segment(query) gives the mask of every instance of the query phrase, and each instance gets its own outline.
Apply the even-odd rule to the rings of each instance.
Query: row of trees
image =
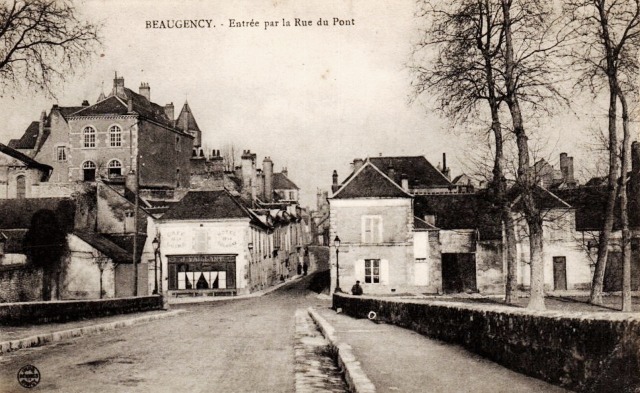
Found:
[[[490,188],[493,199],[499,208],[505,232],[505,253],[507,264],[506,303],[512,303],[516,291],[515,235],[511,200],[508,196],[505,142],[510,139],[514,140],[517,159],[513,189],[519,192],[520,207],[529,231],[531,278],[529,309],[544,309],[543,240],[543,215],[535,196],[537,180],[531,168],[529,135],[537,133],[531,120],[552,115],[555,108],[570,107],[572,103],[567,97],[572,89],[597,96],[605,90],[609,96],[608,137],[609,166],[608,179],[608,198],[604,225],[600,233],[599,248],[590,301],[595,304],[601,304],[602,289],[617,196],[620,198],[624,270],[623,279],[623,311],[631,311],[630,282],[630,237],[626,191],[630,157],[629,100],[636,100],[636,82],[640,41],[640,0],[565,0],[560,7],[547,0],[419,0],[419,16],[425,19],[426,28],[415,46],[411,67],[415,77],[412,85],[414,100],[426,93],[436,98],[438,110],[456,122],[482,118],[488,125],[494,158]],[[622,119],[622,141],[618,137],[617,124]]]

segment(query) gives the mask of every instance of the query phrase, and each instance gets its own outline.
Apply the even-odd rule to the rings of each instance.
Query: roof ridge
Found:
[[[370,161],[367,160],[349,179],[346,183],[342,184],[340,188],[330,198],[334,198],[340,194],[347,186],[349,184],[368,166],[370,166],[380,174],[388,181],[404,193],[410,197],[414,197],[406,191],[394,181],[385,174],[374,164]]]

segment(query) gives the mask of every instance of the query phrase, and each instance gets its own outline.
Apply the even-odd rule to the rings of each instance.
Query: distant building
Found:
[[[330,238],[332,247],[336,235],[342,240],[339,249],[340,285],[344,290],[358,280],[362,283],[365,293],[386,293],[399,292],[440,293],[470,292],[499,293],[504,291],[506,264],[503,253],[502,225],[497,205],[492,204],[487,190],[476,191],[461,177],[452,182],[422,157],[376,157],[354,161],[354,170],[342,183],[338,183],[337,172],[333,173],[333,195],[328,198],[330,206]],[[544,187],[540,187],[533,193],[544,216],[544,242],[545,286],[549,290],[584,289],[590,285],[593,263],[581,224],[582,217],[595,207],[593,199],[574,197],[583,202],[575,207]],[[518,283],[524,287],[529,285],[529,250],[527,228],[521,212],[519,193],[512,188],[512,209],[516,225]],[[566,193],[579,193],[572,176],[572,161],[564,158],[564,177],[553,183]],[[336,254],[331,252],[332,288],[336,285]],[[555,172],[546,170],[539,173],[553,178]],[[549,168],[539,163],[539,169]]]
[[[38,162],[17,150],[0,143],[0,199],[12,199],[33,198],[39,196],[38,187],[42,182],[47,182],[53,169],[52,167]]]
[[[100,178],[123,184],[127,174],[139,168],[138,181],[142,190],[164,190],[169,193],[173,190],[190,187],[190,159],[195,139],[200,143],[201,132],[186,102],[178,119],[174,119],[173,104],[161,106],[151,101],[149,84],[143,83],[137,93],[125,87],[124,78],[116,76],[110,95],[101,94],[97,103],[91,105],[85,100],[81,106],[61,107],[54,104],[48,115],[43,111],[39,121],[31,123],[21,138],[9,141],[9,146],[54,169],[49,181],[57,186],[82,182],[92,182]]]

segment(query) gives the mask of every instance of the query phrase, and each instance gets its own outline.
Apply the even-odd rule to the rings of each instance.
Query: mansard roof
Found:
[[[200,131],[200,130],[190,108],[186,101],[176,121],[176,127],[183,129],[185,131],[189,130]],[[186,128],[185,126],[186,123]]]
[[[334,195],[331,199],[364,198],[411,198],[412,196],[405,191],[378,168],[368,160],[364,165],[349,178]]]
[[[299,189],[296,184],[291,181],[284,173],[273,173],[273,190],[289,190],[294,189],[298,190]]]

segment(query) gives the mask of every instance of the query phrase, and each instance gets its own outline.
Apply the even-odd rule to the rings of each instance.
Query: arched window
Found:
[[[84,148],[95,148],[96,146],[96,131],[93,127],[89,126],[88,126],[84,128],[83,133],[84,144]]]
[[[122,132],[121,128],[117,125],[114,125],[109,128],[110,142],[110,146],[113,147],[121,147],[122,145]]]
[[[24,175],[18,175],[16,179],[16,198],[18,199],[22,199],[26,198],[26,179]]]
[[[85,161],[87,162],[84,162],[82,167],[83,171],[83,180],[86,181],[93,181],[95,180],[96,170],[96,166],[94,162],[90,161]]]
[[[113,159],[115,160],[111,160],[108,164],[108,176],[111,177],[121,176],[122,174],[122,165],[120,161]]]

